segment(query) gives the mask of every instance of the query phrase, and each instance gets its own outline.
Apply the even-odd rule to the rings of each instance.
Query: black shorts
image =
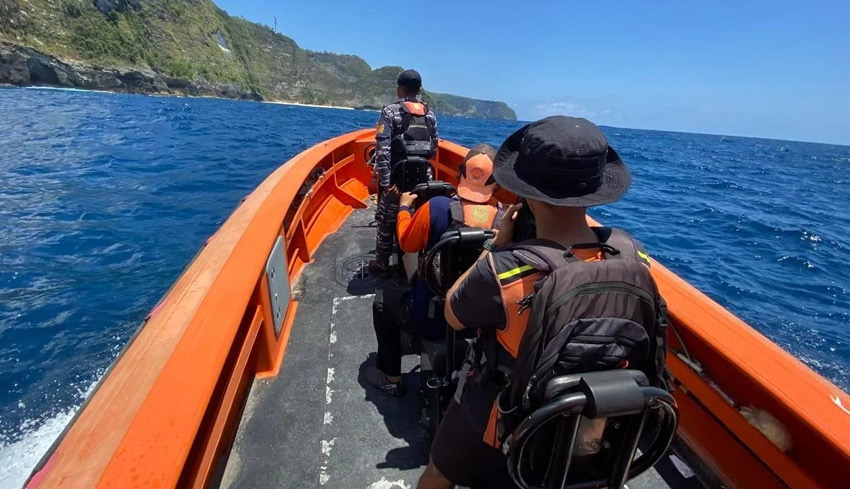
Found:
[[[506,460],[502,452],[483,441],[483,430],[472,421],[464,409],[454,401],[452,401],[437,431],[431,450],[431,457],[435,466],[444,476],[458,485],[470,487],[503,487],[510,479],[507,473]]]

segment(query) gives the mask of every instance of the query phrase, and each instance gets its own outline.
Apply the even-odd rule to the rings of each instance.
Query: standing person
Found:
[[[529,124],[513,134],[502,145],[494,160],[494,177],[502,187],[523,198],[525,202],[508,208],[495,239],[487,242],[480,258],[450,289],[446,297],[445,317],[454,329],[480,328],[484,352],[494,352],[492,361],[500,370],[478,364],[461,382],[434,439],[430,461],[418,484],[418,489],[448,489],[456,485],[490,487],[506,475],[506,459],[499,447],[496,398],[515,370],[521,343],[531,315],[535,313],[529,306],[536,291],[535,284],[553,270],[540,261],[540,253],[564,256],[592,271],[584,262],[606,263],[614,255],[627,256],[634,266],[649,265],[647,254],[623,231],[588,226],[586,208],[616,202],[630,186],[630,174],[601,131],[592,123],[584,119],[554,116]],[[537,237],[517,247],[511,237],[522,206],[534,216]],[[599,274],[604,275],[602,265],[597,265]],[[592,310],[582,311],[594,318]]]
[[[412,215],[410,208],[418,197],[413,193],[403,193],[396,221],[400,248],[407,253],[427,252],[438,242],[443,233],[455,227],[465,226],[494,229],[501,220],[502,215],[492,195],[498,187],[492,175],[495,150],[487,144],[479,144],[468,152],[459,168],[459,181],[456,198],[441,196],[433,197],[422,205]],[[377,350],[376,366],[367,370],[367,381],[384,393],[395,396],[402,396],[404,392],[401,375],[401,348],[400,325],[384,315],[383,306],[373,306],[373,321],[378,345]],[[414,281],[406,299],[408,324],[420,335],[429,339],[444,338],[446,325],[441,308],[434,312],[430,306],[434,295],[428,287],[424,278],[414,274]]]
[[[369,264],[370,272],[382,277],[387,277],[389,273],[389,259],[391,254],[400,194],[411,191],[416,183],[422,183],[430,179],[431,174],[429,161],[436,153],[438,141],[437,122],[434,113],[419,99],[422,83],[419,73],[414,70],[405,70],[399,76],[397,82],[397,101],[383,108],[377,122],[375,171],[378,175],[379,193],[377,217],[376,259]]]

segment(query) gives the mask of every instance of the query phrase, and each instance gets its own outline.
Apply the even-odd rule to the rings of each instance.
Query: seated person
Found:
[[[629,173],[600,130],[587,120],[555,116],[527,125],[508,138],[499,150],[494,160],[494,177],[502,187],[527,200],[508,209],[495,239],[485,243],[485,250],[475,265],[460,277],[446,295],[445,318],[454,329],[475,328],[492,330],[478,337],[484,344],[482,350],[495,352],[500,370],[484,375],[480,365],[474,366],[469,376],[462,380],[433,441],[430,461],[418,484],[418,489],[451,488],[455,485],[490,487],[503,479],[507,472],[506,461],[496,436],[496,396],[506,384],[506,375],[514,363],[531,312],[519,302],[533,294],[535,282],[543,277],[543,272],[524,263],[512,251],[512,236],[516,219],[522,206],[527,205],[535,219],[537,242],[561,251],[570,250],[576,258],[586,261],[597,261],[606,258],[598,237],[586,222],[586,207],[615,202],[624,194],[630,183]]]
[[[492,176],[494,149],[487,145],[481,144],[470,150],[459,167],[460,180],[456,198],[440,196],[432,198],[411,215],[410,206],[416,201],[417,195],[409,193],[402,194],[397,221],[397,231],[400,248],[407,253],[425,252],[438,242],[442,235],[453,227],[461,225],[491,229],[500,221],[501,214],[493,198],[497,185]],[[370,367],[367,373],[367,382],[388,394],[398,396],[404,395],[401,380],[401,345],[399,324],[389,320],[373,309],[373,320],[378,343],[376,367]],[[441,308],[434,309],[431,305],[433,295],[424,280],[414,276],[412,287],[407,297],[408,322],[417,333],[428,339],[438,339],[444,337],[446,325]],[[429,315],[429,309],[435,313]]]

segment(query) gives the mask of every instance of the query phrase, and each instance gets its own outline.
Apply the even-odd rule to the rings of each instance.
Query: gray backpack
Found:
[[[535,284],[535,291],[520,304],[531,308],[528,324],[521,341],[513,374],[500,397],[500,410],[504,413],[515,413],[507,418],[521,419],[541,402],[547,382],[555,376],[621,368],[641,370],[655,387],[666,388],[666,306],[650,273],[648,256],[642,252],[629,234],[613,228],[595,228],[606,260],[585,263],[570,252],[551,242],[533,240],[514,246],[514,255],[529,265],[548,274]],[[501,431],[505,436],[512,431],[510,419],[505,419]]]

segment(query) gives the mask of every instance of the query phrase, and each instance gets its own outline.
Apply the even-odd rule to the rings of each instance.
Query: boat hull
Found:
[[[298,313],[299,277],[325,238],[336,232],[354,210],[365,208],[373,183],[367,160],[374,147],[374,130],[365,130],[343,135],[310,148],[280,167],[246,198],[207,243],[139,329],[88,400],[32,474],[27,488],[160,487],[209,487],[233,441],[248,389],[253,379],[276,376],[284,359],[292,325]],[[671,335],[668,363],[676,381],[681,420],[679,435],[728,487],[752,487],[833,488],[846,486],[850,476],[850,397],[660,264],[655,261],[652,271],[667,302],[676,335]],[[266,272],[272,248],[281,237],[285,252],[285,268],[293,299],[284,305],[278,322]],[[767,411],[787,428],[794,445],[783,453],[740,414],[739,409],[748,406]],[[453,180],[466,148],[442,140],[434,162],[438,179]],[[504,202],[513,202],[513,196],[502,190],[497,196]]]

